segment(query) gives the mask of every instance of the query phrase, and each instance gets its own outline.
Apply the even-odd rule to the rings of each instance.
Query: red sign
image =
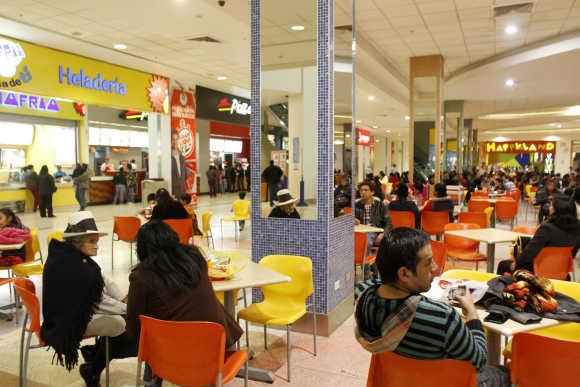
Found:
[[[372,145],[372,139],[371,132],[360,128],[357,128],[356,137],[356,141],[357,145],[368,146]]]
[[[483,152],[488,153],[537,153],[535,152],[544,153],[551,153],[555,152],[555,143],[548,141],[511,141],[507,142],[486,142],[482,143]]]
[[[172,180],[177,180],[172,182],[174,194],[181,192],[195,193],[196,169],[196,106],[194,93],[179,89],[174,89],[172,95],[171,104],[172,155],[174,150],[178,150],[181,156],[179,166],[177,162],[172,162]]]

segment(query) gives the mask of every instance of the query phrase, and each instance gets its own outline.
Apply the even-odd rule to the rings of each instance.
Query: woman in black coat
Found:
[[[38,189],[40,200],[39,206],[40,210],[40,217],[55,217],[53,213],[52,196],[57,190],[53,176],[48,173],[48,168],[45,164],[41,168],[37,179]]]
[[[181,203],[176,200],[174,200],[166,189],[160,188],[156,193],[156,197],[157,203],[153,209],[151,216],[151,219],[165,220],[170,219],[189,219],[191,218],[187,211]]]

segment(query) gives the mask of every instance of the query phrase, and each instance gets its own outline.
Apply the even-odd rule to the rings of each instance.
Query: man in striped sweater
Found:
[[[452,307],[444,303],[427,299],[419,293],[429,291],[436,267],[433,261],[430,243],[428,235],[421,231],[408,228],[398,228],[385,235],[377,256],[377,264],[382,282],[374,280],[359,284],[357,290],[360,294],[357,301],[355,315],[357,325],[356,332],[357,339],[364,348],[373,353],[394,351],[398,355],[427,360],[451,358],[470,362],[478,371],[478,385],[483,386],[509,386],[509,374],[503,369],[496,367],[485,367],[487,352],[486,341],[482,326],[469,292],[464,296],[458,296],[456,300],[462,308],[466,322],[463,322],[458,312]]]

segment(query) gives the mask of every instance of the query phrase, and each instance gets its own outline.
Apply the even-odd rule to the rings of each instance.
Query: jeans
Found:
[[[86,193],[87,189],[85,188],[81,188],[80,186],[76,186],[75,195],[76,199],[78,202],[80,206],[80,211],[84,210],[87,206],[86,201]]]
[[[128,187],[128,202],[134,202],[135,200],[135,196],[136,192],[135,191],[135,187]]]
[[[209,188],[209,193],[210,197],[216,197],[217,195],[217,186],[216,188],[217,183],[215,182],[208,182]]]
[[[45,195],[41,195],[40,198],[40,202],[39,206],[40,210],[40,216],[42,217],[46,217],[47,215],[52,218],[53,214],[52,195],[53,194],[49,194]]]
[[[268,183],[268,187],[269,199],[271,205],[273,205],[273,202],[276,198],[276,194],[278,190],[278,188],[277,184]]]
[[[114,200],[113,199],[113,204],[119,204],[125,201],[126,191],[126,185],[122,184],[118,184],[114,187],[116,188]]]

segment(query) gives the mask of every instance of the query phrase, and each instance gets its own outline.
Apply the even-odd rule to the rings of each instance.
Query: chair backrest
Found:
[[[22,303],[25,307],[29,316],[29,325],[28,329],[29,331],[37,334],[40,339],[40,329],[41,325],[40,318],[40,302],[35,293],[35,284],[30,280],[23,277],[18,277],[14,279],[14,287],[19,296]]]
[[[438,387],[442,386],[465,387],[476,387],[476,370],[469,362],[451,359],[437,360],[422,360],[405,357],[392,352],[387,352],[372,355],[367,381],[367,387]]]
[[[489,193],[486,191],[473,191],[471,195],[472,198],[489,198]]]
[[[473,199],[469,201],[468,206],[468,211],[471,212],[484,212],[484,209],[490,207],[490,203],[489,200],[479,199]]]
[[[178,234],[179,238],[181,244],[188,244],[190,240],[194,235],[193,228],[193,224],[191,218],[185,219],[168,219],[163,221],[168,225]]]
[[[389,215],[392,221],[392,227],[393,229],[402,227],[415,228],[415,216],[413,212],[407,211],[389,211]]]
[[[510,198],[509,199],[497,200],[495,204],[495,215],[497,219],[512,219],[517,215],[518,209],[518,205],[516,201]]]
[[[40,244],[38,236],[38,227],[33,227],[29,230],[31,238],[26,242],[25,247],[25,262],[30,262],[35,260],[38,253],[42,254],[41,253]]]
[[[384,195],[387,191],[387,184],[381,184],[381,189]]]
[[[207,233],[211,231],[211,219],[213,215],[214,214],[210,211],[204,211],[202,215],[202,231],[207,234]]]
[[[449,223],[449,213],[446,211],[423,211],[421,215],[421,225],[423,230],[429,234],[439,234],[443,233],[445,225]]]
[[[521,199],[521,192],[519,189],[515,189],[509,192],[509,196],[517,202],[519,202]]]
[[[355,265],[361,265],[367,253],[368,237],[366,233],[359,232],[355,232],[354,261]]]
[[[574,299],[580,303],[580,283],[576,282],[569,281],[563,280],[550,280],[553,284],[556,291],[566,295]]]
[[[350,207],[345,207],[343,208],[344,214],[352,214],[352,207],[348,206]]]
[[[449,251],[459,251],[470,252],[477,251],[480,243],[477,241],[471,240],[467,238],[445,234],[444,237],[445,244]],[[445,231],[456,230],[461,230],[478,229],[481,227],[479,225],[472,223],[451,223],[444,226]]]
[[[239,217],[246,217],[246,218],[250,216],[250,202],[251,201],[238,199],[234,201],[232,206],[233,210],[234,216]]]
[[[566,387],[575,384],[574,370],[578,365],[578,355],[580,351],[580,342],[570,341],[565,341],[530,333],[519,333],[514,336],[512,347],[510,368],[511,372],[511,382],[520,387]]]
[[[477,281],[482,282],[486,282],[498,276],[497,274],[493,273],[489,273],[480,271],[459,269],[452,269],[454,270],[449,270],[442,273],[441,278],[458,279],[465,279]]]
[[[139,218],[135,217],[120,217],[114,216],[113,234],[116,234],[119,240],[131,243],[135,242],[139,229],[141,225]]]
[[[49,233],[47,237],[47,245],[50,245],[50,242],[54,239],[55,239],[62,242],[64,241],[63,234],[65,233],[62,231],[54,231],[50,233]]]
[[[572,251],[573,247],[544,247],[542,249],[534,260],[534,273],[538,275],[552,279],[565,280],[569,273],[573,271],[573,262]]]
[[[460,212],[458,218],[458,223],[469,223],[478,224],[482,228],[488,228],[488,220],[487,216],[485,212]]]
[[[524,234],[530,235],[534,235],[538,227],[539,226],[517,226],[519,227],[515,227],[511,230],[514,232],[518,232]]]
[[[309,257],[289,255],[270,255],[262,258],[259,263],[275,271],[291,277],[292,282],[265,286],[261,288],[264,295],[265,300],[271,297],[276,299],[278,303],[292,305],[305,305],[307,297],[314,293],[313,270],[312,261]]]
[[[436,275],[440,275],[444,269],[447,257],[447,250],[445,245],[442,241],[430,240],[432,251],[433,256],[433,260],[437,266]]]
[[[218,385],[217,381],[219,373],[223,372],[224,365],[226,340],[224,326],[211,322],[198,322],[164,321],[141,315],[139,316],[141,324],[138,358],[139,362],[146,362],[151,368],[155,375],[174,384],[186,386],[201,386]]]

